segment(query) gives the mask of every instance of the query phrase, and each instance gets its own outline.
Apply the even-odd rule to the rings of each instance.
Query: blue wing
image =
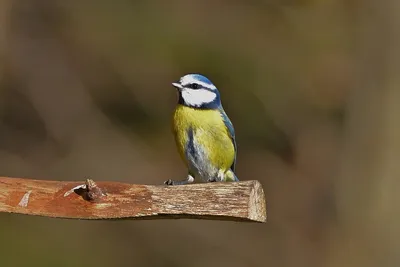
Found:
[[[231,166],[231,170],[234,171],[235,171],[236,159],[237,149],[235,137],[235,133],[233,125],[229,118],[225,112],[222,107],[219,110],[223,119],[224,123],[227,128],[228,132],[230,135],[232,142],[234,146],[235,153],[234,160]]]

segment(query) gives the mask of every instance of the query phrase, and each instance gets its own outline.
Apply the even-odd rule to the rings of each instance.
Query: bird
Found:
[[[206,77],[200,74],[186,74],[179,79],[179,81],[171,84],[177,89],[178,95],[178,102],[172,116],[173,133],[178,151],[188,170],[187,179],[175,181],[170,179],[164,182],[167,185],[183,185],[193,183],[195,180],[201,182],[235,182],[239,181],[235,173],[237,149],[235,137],[235,131],[232,123],[223,108],[219,91],[215,85]]]

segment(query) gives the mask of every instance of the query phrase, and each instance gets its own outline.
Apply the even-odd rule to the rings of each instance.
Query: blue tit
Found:
[[[179,100],[173,115],[173,131],[178,151],[188,169],[188,175],[186,180],[177,181],[169,180],[164,183],[168,185],[181,185],[191,183],[196,179],[196,181],[210,182],[231,181],[239,181],[234,172],[235,168],[237,149],[234,130],[233,126],[222,106],[219,92],[215,85],[207,78],[199,74],[188,74],[180,78],[179,82],[171,84],[177,89],[179,96]]]

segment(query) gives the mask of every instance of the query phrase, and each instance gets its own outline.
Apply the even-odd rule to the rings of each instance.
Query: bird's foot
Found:
[[[207,182],[215,182],[218,180],[214,177],[210,178],[209,179],[208,177]]]
[[[170,179],[167,180],[163,183],[166,185],[174,185],[174,181]]]
[[[170,179],[164,182],[165,185],[184,185],[189,184],[194,182],[194,180],[193,176],[189,175],[188,176],[186,180],[179,181],[175,181]]]

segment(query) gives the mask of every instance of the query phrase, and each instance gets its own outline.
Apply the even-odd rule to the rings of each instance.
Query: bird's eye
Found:
[[[192,83],[190,87],[193,89],[198,89],[200,87],[199,84],[195,83]]]

